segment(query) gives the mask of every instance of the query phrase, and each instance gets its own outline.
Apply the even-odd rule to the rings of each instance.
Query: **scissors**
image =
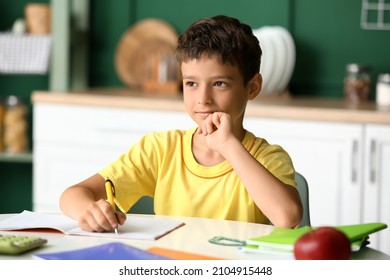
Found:
[[[246,242],[242,240],[235,239],[222,236],[215,236],[210,239],[209,240],[210,243],[218,245],[229,246],[245,246],[246,244]]]

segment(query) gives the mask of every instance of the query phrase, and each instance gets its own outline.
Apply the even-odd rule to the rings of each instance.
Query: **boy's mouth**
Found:
[[[196,114],[202,118],[206,119],[209,115],[213,114],[213,112],[196,112]]]

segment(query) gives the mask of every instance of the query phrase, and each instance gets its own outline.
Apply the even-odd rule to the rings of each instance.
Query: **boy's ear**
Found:
[[[260,73],[257,73],[249,82],[248,87],[249,85],[249,93],[248,98],[249,100],[253,100],[260,92],[262,88],[262,81],[263,83],[262,77]]]

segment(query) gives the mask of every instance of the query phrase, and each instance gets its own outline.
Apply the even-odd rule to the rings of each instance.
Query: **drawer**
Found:
[[[49,141],[86,144],[93,143],[99,145],[122,145],[127,142],[133,143],[146,133],[174,129],[189,129],[195,125],[189,116],[184,112],[159,111],[100,107],[37,103],[34,107],[34,131],[33,133],[34,141]]]
[[[126,150],[111,146],[103,149],[92,145],[84,146],[72,144],[58,145],[55,143],[37,143],[34,147],[34,163],[33,167],[34,171],[33,184],[33,211],[59,212],[59,202],[60,196],[66,188],[79,182],[91,176],[96,173],[102,168],[119,157]]]

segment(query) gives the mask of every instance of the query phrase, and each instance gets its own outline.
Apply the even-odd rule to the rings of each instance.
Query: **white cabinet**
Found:
[[[360,167],[362,160],[362,145],[363,125],[353,124],[287,120],[247,118],[246,127],[260,137],[266,138],[268,142],[281,145],[291,156],[296,170],[306,177],[309,185],[311,223],[316,226],[323,225],[335,225],[359,223],[361,219],[361,207],[362,181]]]
[[[305,176],[309,185],[309,192],[311,221],[313,226],[328,225],[337,225],[376,222],[382,222],[390,225],[390,126],[369,124],[357,124],[325,122],[247,118],[246,123],[247,128],[259,136],[266,138],[271,143],[280,144],[291,155],[296,170]],[[390,255],[390,236],[389,229],[370,235],[370,246]]]
[[[363,196],[364,205],[363,222],[373,222],[380,221],[385,223],[390,227],[390,127],[382,125],[367,125],[365,132],[365,147],[364,170],[364,185]],[[371,246],[390,254],[390,236],[389,229],[388,229],[370,237],[371,242]]]
[[[114,160],[127,150],[135,141],[148,132],[165,130],[173,127],[187,129],[195,125],[193,121],[183,112],[139,110],[86,106],[49,104],[45,103],[35,103],[34,108],[34,128],[33,137],[34,141],[33,184],[33,210],[41,212],[59,212],[59,198],[64,189],[94,174],[110,162]]]

